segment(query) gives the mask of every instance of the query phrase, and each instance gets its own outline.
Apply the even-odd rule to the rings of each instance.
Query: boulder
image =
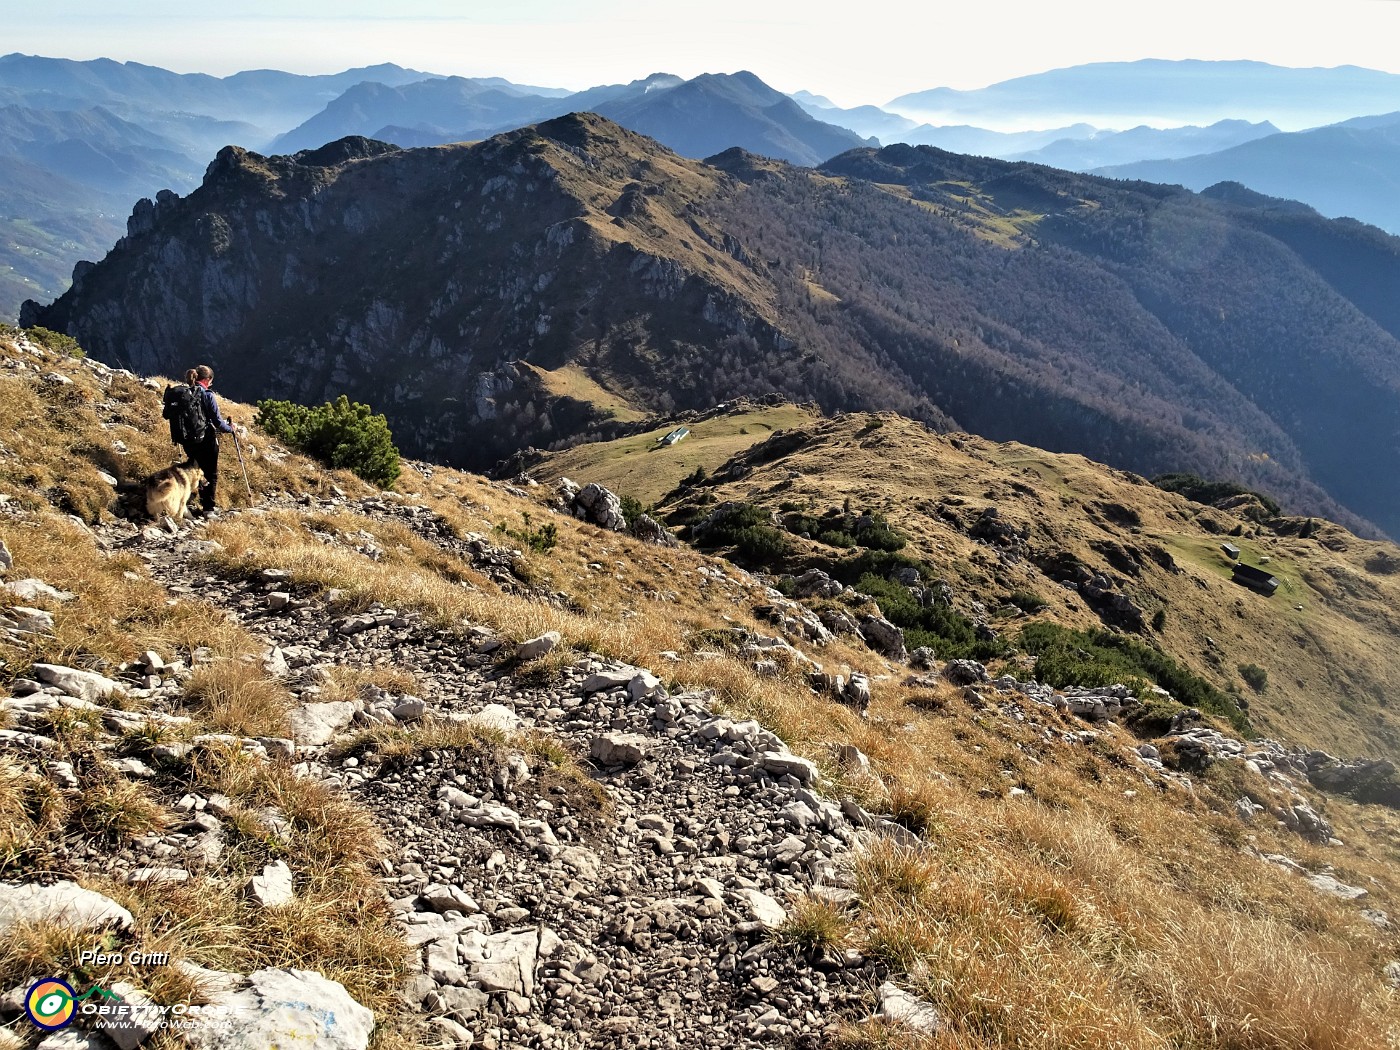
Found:
[[[109,697],[115,692],[125,692],[121,684],[94,672],[80,670],[59,665],[38,663],[33,665],[33,671],[41,681],[56,687],[68,695],[93,703]]]
[[[4,539],[0,539],[0,576],[2,576],[10,570],[13,566],[13,556],[3,540]]]
[[[246,887],[247,895],[263,908],[274,908],[290,904],[295,898],[293,887],[292,871],[284,861],[279,860],[264,866],[261,875],[252,877]]]
[[[946,1025],[936,1007],[889,982],[884,982],[878,992],[880,1001],[879,1016],[885,1022],[904,1026],[918,1032],[931,1035],[937,1033]]]
[[[679,541],[658,522],[647,514],[640,514],[631,527],[631,533],[634,537],[643,542],[660,546],[674,547],[679,545]]]
[[[825,571],[813,568],[806,571],[794,580],[795,594],[799,597],[820,597],[829,598],[838,596],[843,592],[844,586],[838,581],[832,579]]]
[[[559,631],[550,631],[521,643],[517,646],[515,656],[520,660],[532,660],[547,654],[560,644],[562,637]]]
[[[642,702],[665,697],[666,691],[657,677],[646,670],[641,670],[628,682],[628,695],[635,702]]]
[[[469,716],[468,721],[484,729],[507,733],[514,732],[520,728],[521,719],[515,712],[503,705],[494,703],[487,705],[480,711]]]
[[[787,919],[787,912],[779,902],[756,889],[743,888],[735,891],[735,896],[746,905],[747,910],[754,919],[771,929],[779,928]]]
[[[1337,880],[1333,875],[1325,873],[1315,873],[1307,876],[1308,881],[1318,892],[1345,900],[1357,900],[1368,896],[1368,891],[1364,888],[1348,885]]]
[[[905,660],[908,656],[902,630],[882,617],[876,616],[863,616],[860,622],[860,632],[867,645],[872,649],[892,659]]]
[[[985,667],[977,661],[961,659],[949,661],[943,669],[942,674],[943,678],[952,685],[963,686],[989,681],[990,677]]]
[[[758,765],[777,779],[785,775],[791,775],[801,783],[808,784],[817,778],[817,768],[811,761],[789,753],[771,752],[764,752],[757,757]]]
[[[871,772],[871,764],[869,758],[858,748],[851,744],[847,743],[839,745],[837,752],[837,760],[842,769],[852,773],[867,774]]]
[[[470,965],[472,977],[487,991],[514,993],[526,997],[532,995],[534,990],[534,977],[540,946],[540,934],[533,930],[488,936],[464,937],[461,943],[461,956]]]
[[[83,888],[70,881],[62,881],[46,886],[31,884],[0,884],[0,934],[23,921],[46,921],[63,926],[73,931],[97,930],[110,925],[125,930],[132,925],[133,918],[130,912],[106,896]]]
[[[76,594],[54,588],[40,580],[32,578],[27,578],[4,584],[4,588],[21,601],[28,602],[43,600],[66,602],[75,600]]]
[[[919,670],[935,670],[937,666],[936,654],[932,648],[921,646],[912,650],[909,655],[909,662],[912,667]]]
[[[572,500],[572,512],[574,516],[611,531],[622,531],[626,529],[626,522],[619,497],[609,490],[595,483],[590,483],[580,490]]]
[[[338,734],[349,726],[356,712],[356,705],[349,701],[334,701],[319,703],[304,703],[292,710],[286,718],[295,743],[302,746],[321,746],[330,743]]]
[[[627,686],[640,673],[637,668],[626,665],[618,665],[590,674],[582,684],[581,688],[584,693],[592,693]]]
[[[14,606],[0,613],[0,621],[8,620],[15,632],[33,634],[52,634],[54,629],[54,619],[52,613],[24,606]]]
[[[637,734],[610,733],[592,738],[590,745],[590,757],[602,766],[634,765],[642,761],[647,738]]]
[[[427,714],[427,702],[420,698],[406,695],[391,709],[391,713],[396,720],[403,722],[411,722],[420,720]]]
[[[857,672],[852,674],[841,690],[841,698],[844,703],[851,707],[863,716],[868,710],[871,700],[871,693],[870,680],[866,675]]]
[[[116,982],[106,989],[118,997],[118,1001],[105,1004],[112,1012],[98,1015],[96,1026],[121,1050],[135,1050],[161,1029],[164,1019],[163,1011],[153,1000],[129,982]]]
[[[221,996],[220,1009],[203,1013],[208,1022],[185,1033],[186,1045],[197,1050],[264,1050],[276,1046],[295,1046],[302,1050],[366,1050],[374,1025],[374,1013],[351,998],[343,986],[312,971],[293,969],[266,969],[250,974],[248,987]]]

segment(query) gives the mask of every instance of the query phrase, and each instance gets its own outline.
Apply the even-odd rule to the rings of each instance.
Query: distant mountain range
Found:
[[[1222,181],[1235,181],[1268,195],[1306,202],[1328,217],[1348,216],[1395,232],[1400,231],[1400,112],[1299,132],[1273,134],[1216,152],[1179,159],[1151,160],[1104,167],[1099,172],[1114,177],[1184,185],[1199,190]]]
[[[1331,68],[1291,68],[1250,61],[1143,60],[1086,64],[1012,79],[974,90],[959,90],[943,87],[904,95],[887,102],[885,109],[932,124],[968,123],[1001,130],[1018,130],[1083,121],[1102,127],[1121,127],[1123,123],[1161,125],[1208,124],[1228,119],[1267,121],[1289,129],[1307,128],[1362,115],[1400,110],[1400,75],[1351,66]]]
[[[18,94],[32,107],[52,109],[83,109],[94,105],[121,106],[145,113],[194,114],[207,119],[243,121],[267,130],[269,144],[276,129],[303,121],[355,85],[368,81],[394,86],[419,81],[433,75],[389,64],[353,69],[336,74],[309,76],[270,70],[245,71],[221,78],[202,74],[179,74],[157,67],[105,59],[82,61],[11,54],[0,57],[0,93]]]
[[[580,113],[466,145],[407,151],[355,138],[286,158],[224,149],[195,193],[138,210],[127,236],[53,305],[28,305],[23,320],[71,333],[103,361],[168,374],[195,356],[211,361],[232,397],[318,401],[344,392],[386,413],[406,450],[479,467],[512,450],[609,432],[616,411],[635,417],[771,391],[833,409],[893,408],[929,423],[1081,453],[1145,474],[1188,469],[1269,491],[1293,510],[1400,533],[1400,452],[1400,239],[1227,185],[1205,195],[903,145],[848,150],[813,171],[731,148],[700,163],[596,115]]]
[[[10,54],[0,59],[0,316],[13,316],[22,298],[51,298],[63,290],[73,261],[100,256],[136,200],[166,189],[187,193],[218,149],[230,143],[262,153],[290,154],[354,135],[408,147],[477,140],[571,112],[593,111],[694,158],[736,147],[810,167],[857,146],[894,141],[1133,179],[1166,180],[1201,190],[1220,181],[1236,181],[1267,195],[1296,198],[1329,215],[1349,215],[1399,232],[1395,119],[1367,114],[1400,112],[1400,76],[1355,68],[1297,70],[1246,62],[1163,62],[1105,63],[1053,71],[965,92],[941,88],[900,97],[887,106],[840,107],[807,90],[786,97],[749,72],[704,75],[688,80],[666,73],[575,92],[490,78],[449,77],[387,64],[313,77],[260,69],[217,78],[107,60],[84,62]],[[1340,126],[1280,134],[1277,129],[1339,116],[1350,118]],[[1144,115],[1176,127],[1123,126]]]
[[[1119,132],[1095,132],[1087,136],[1068,137],[1054,141],[1045,146],[1008,156],[1004,159],[1023,160],[1069,170],[1085,172],[1115,164],[1129,163],[1145,156],[1161,159],[1185,157],[1227,149],[1236,145],[1278,133],[1278,129],[1268,122],[1254,123],[1238,120],[1223,120],[1207,127],[1189,126],[1176,128],[1158,129],[1142,126]]]
[[[868,141],[850,130],[819,120],[750,73],[700,76],[689,81],[661,72],[630,83],[597,86],[580,92],[513,84],[499,78],[444,77],[387,64],[325,76],[302,76],[264,69],[221,78],[106,60],[83,62],[18,55],[0,57],[0,316],[13,317],[23,298],[51,298],[62,292],[74,261],[101,256],[135,200],[168,189],[183,193],[195,186],[210,157],[225,145],[292,154],[354,134],[414,147],[476,139],[576,110],[596,110],[697,158],[735,145],[810,166]]]
[[[461,78],[428,80],[395,88],[367,82],[349,90],[320,113],[275,141],[276,150],[288,153],[314,148],[337,137],[360,135],[411,147],[474,140],[527,123],[578,111],[595,111],[633,130],[647,134],[685,156],[702,157],[734,145],[808,166],[867,142],[851,130],[818,120],[787,96],[770,87],[750,72],[705,75],[687,81],[664,73],[627,84],[603,86],[560,98],[544,98]]]

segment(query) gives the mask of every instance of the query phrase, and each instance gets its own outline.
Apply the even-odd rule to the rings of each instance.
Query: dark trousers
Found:
[[[215,509],[215,495],[218,477],[218,464],[219,454],[218,431],[211,428],[202,441],[183,445],[187,457],[199,466],[204,476],[204,482],[200,488],[201,507],[206,511]]]

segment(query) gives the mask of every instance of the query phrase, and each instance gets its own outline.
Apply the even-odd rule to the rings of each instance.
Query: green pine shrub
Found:
[[[366,481],[384,487],[390,486],[400,474],[400,454],[395,446],[385,416],[372,412],[370,406],[349,401],[344,394],[334,401],[314,408],[285,401],[263,400],[258,402],[257,424],[275,437],[336,469],[348,469]]]
[[[77,359],[85,358],[86,354],[76,339],[68,335],[45,328],[36,326],[26,330],[27,335],[33,340],[52,352],[59,353]]]
[[[1239,665],[1238,670],[1245,682],[1256,692],[1263,692],[1267,685],[1268,675],[1266,669],[1253,663]]]
[[[1176,662],[1172,657],[1131,637],[1102,630],[1080,631],[1045,622],[1028,624],[1019,634],[1020,647],[1037,658],[1035,675],[1040,681],[1059,688],[1070,686],[1100,686],[1121,683],[1146,696],[1146,685],[1151,682],[1169,691],[1178,703],[1222,716],[1244,735],[1252,732],[1247,716],[1237,703],[1223,691]]]

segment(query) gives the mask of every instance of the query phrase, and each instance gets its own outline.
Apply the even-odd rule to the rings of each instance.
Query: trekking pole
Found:
[[[245,487],[251,504],[253,501],[253,496],[247,474],[246,465],[236,429],[231,431],[234,441],[237,454],[240,464],[245,482]]]

